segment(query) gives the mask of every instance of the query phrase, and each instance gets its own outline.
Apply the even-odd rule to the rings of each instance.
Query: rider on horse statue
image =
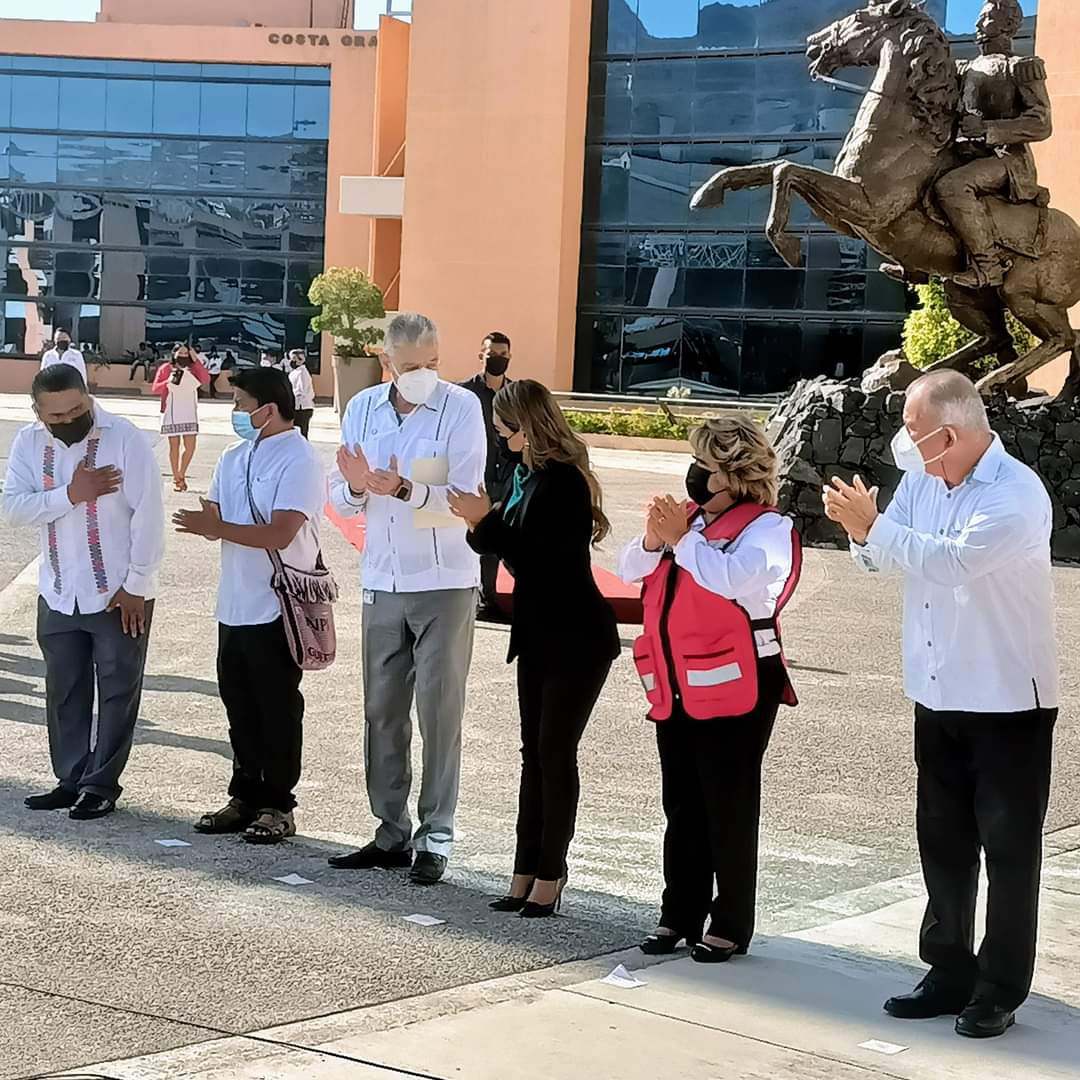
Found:
[[[941,209],[965,245],[970,260],[967,271],[953,278],[956,284],[976,289],[1001,286],[1011,264],[998,243],[992,216],[981,200],[996,195],[1016,204],[1034,203],[1045,208],[1049,202],[1049,193],[1038,185],[1035,161],[1029,144],[1048,139],[1052,133],[1051,104],[1046,85],[1046,66],[1039,57],[1019,57],[1013,54],[1013,41],[1023,22],[1023,13],[1018,0],[987,0],[978,18],[976,36],[981,55],[976,60],[957,62],[961,83],[961,112],[957,150],[968,162],[940,177],[934,188]]]

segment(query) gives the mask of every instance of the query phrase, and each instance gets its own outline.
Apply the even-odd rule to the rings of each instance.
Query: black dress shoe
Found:
[[[490,909],[498,912],[511,913],[515,913],[520,912],[527,902],[527,897],[515,897],[511,895],[507,895],[491,901],[488,905]]]
[[[889,998],[884,1005],[884,1009],[889,1015],[899,1019],[927,1019],[945,1015],[956,1015],[964,1011],[968,999],[936,987],[931,983],[923,982],[912,993]]]
[[[90,820],[103,817],[113,812],[116,807],[115,800],[87,792],[82,792],[69,811],[69,817],[74,820]]]
[[[419,885],[433,885],[439,883],[444,875],[447,863],[446,857],[433,853],[424,851],[418,853],[409,876],[412,882]]]
[[[667,934],[653,933],[640,943],[639,948],[641,952],[647,955],[669,955],[676,952],[680,943],[683,939],[683,935],[676,933]],[[693,947],[694,941],[688,944]]]
[[[48,810],[67,809],[73,806],[78,798],[77,793],[59,786],[47,793],[29,796],[24,799],[24,805],[30,810]]]
[[[350,853],[331,856],[328,860],[329,866],[340,869],[360,869],[364,870],[381,869],[408,869],[412,864],[412,853],[409,849],[389,851],[380,848],[373,841],[361,849]]]
[[[957,1034],[971,1038],[990,1038],[1004,1035],[1015,1022],[1015,1012],[997,1006],[990,1002],[977,1000],[968,1005],[961,1013],[956,1022],[955,1029]]]
[[[747,951],[745,947],[735,945],[723,946],[711,945],[705,942],[699,942],[690,948],[690,957],[694,962],[708,964],[724,963],[737,955],[745,955]]]

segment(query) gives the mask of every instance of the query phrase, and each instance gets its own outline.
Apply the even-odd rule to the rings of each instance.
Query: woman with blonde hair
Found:
[[[778,490],[778,460],[757,422],[735,415],[709,420],[691,434],[694,460],[685,479],[689,503],[666,496],[654,499],[648,509],[644,533],[620,553],[620,575],[628,582],[643,581],[644,632],[635,644],[634,656],[656,726],[662,778],[662,800],[667,822],[664,843],[664,891],[658,928],[640,946],[646,954],[670,954],[685,939],[695,961],[717,964],[748,950],[754,930],[762,763],[780,703],[796,704],[782,652],[778,616],[798,584],[802,550],[791,520],[774,509]]]
[[[614,612],[597,587],[592,574],[590,549],[610,533],[598,482],[590,467],[587,446],[569,427],[556,401],[544,386],[530,379],[504,385],[493,402],[495,428],[518,460],[509,496],[496,507],[485,494],[454,493],[450,508],[470,526],[469,545],[478,553],[498,556],[514,576],[513,615],[508,661],[518,658],[517,679],[522,738],[522,765],[514,872],[509,894],[491,903],[491,908],[536,918],[551,915],[558,909],[567,879],[566,855],[574,832],[579,794],[577,748],[620,646]]]

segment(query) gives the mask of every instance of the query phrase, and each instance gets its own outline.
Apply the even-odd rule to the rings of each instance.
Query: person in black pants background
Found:
[[[494,331],[484,337],[479,355],[481,371],[461,384],[477,396],[481,404],[487,434],[488,446],[484,483],[486,492],[493,502],[501,502],[509,492],[515,465],[513,457],[496,428],[494,417],[494,400],[497,393],[511,382],[506,373],[511,361],[511,340],[505,333]],[[480,557],[481,577],[478,618],[487,621],[505,621],[497,605],[497,582],[500,559],[496,554],[482,553]]]
[[[492,908],[538,918],[556,912],[567,880],[566,854],[574,832],[579,792],[577,748],[620,646],[614,612],[597,587],[592,574],[590,548],[609,533],[599,486],[589,466],[587,446],[571,430],[548,389],[531,379],[508,384],[494,399],[495,425],[511,452],[522,456],[504,503],[494,506],[487,494],[456,493],[450,497],[451,509],[470,526],[469,544],[479,553],[497,555],[515,577],[514,607],[508,660],[518,659],[518,692],[522,731],[522,766],[514,873],[509,894],[491,904]]]

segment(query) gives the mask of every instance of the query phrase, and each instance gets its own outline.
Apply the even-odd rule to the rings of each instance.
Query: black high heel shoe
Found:
[[[488,906],[493,911],[508,913],[517,913],[521,911],[527,903],[527,896],[517,897],[511,895],[507,895],[490,902]]]
[[[649,935],[639,946],[640,951],[646,955],[669,955],[676,952],[680,943],[683,939],[683,935],[677,933],[665,934],[654,933]],[[692,941],[689,946],[693,947]]]
[[[567,879],[563,878],[559,886],[558,893],[554,901],[548,904],[539,904],[527,900],[523,905],[520,911],[520,918],[541,918],[550,917],[560,911],[563,892],[567,883]]]

